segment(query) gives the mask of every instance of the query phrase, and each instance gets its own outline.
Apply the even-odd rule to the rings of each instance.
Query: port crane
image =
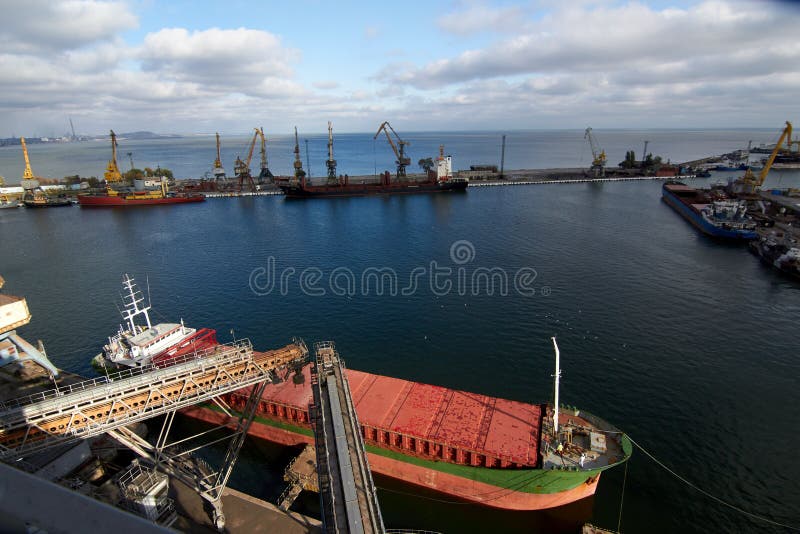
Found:
[[[791,148],[792,126],[791,122],[786,121],[786,125],[775,146],[771,154],[764,164],[764,165],[757,177],[748,166],[744,176],[734,182],[734,188],[737,193],[754,194],[763,184],[776,157],[780,151],[781,147],[784,142]]]
[[[327,171],[327,181],[328,185],[338,185],[337,170],[337,163],[333,156],[332,122],[328,121],[328,160],[326,161]]]
[[[593,135],[591,127],[586,127],[584,139],[588,139],[593,158],[591,169],[595,177],[601,176],[605,177],[605,167],[607,159],[606,157],[605,150],[601,149],[594,134]]]
[[[266,144],[266,139],[263,128],[262,126],[259,130],[259,134],[261,141],[261,145],[260,149],[261,153],[261,170],[259,176],[259,182],[267,181],[271,181],[274,177],[268,167],[267,161]]]
[[[225,171],[222,165],[221,159],[220,148],[220,137],[218,131],[216,134],[216,158],[212,169],[212,173],[216,181],[217,180],[223,180],[226,178]]]
[[[107,184],[114,182],[120,182],[124,180],[119,170],[117,162],[117,144],[116,135],[112,129],[110,133],[112,149],[112,158],[108,163],[104,174],[104,178]]]
[[[256,190],[251,174],[250,165],[254,151],[256,141],[261,133],[258,128],[254,128],[255,132],[249,146],[247,158],[243,161],[237,156],[234,166],[234,173],[239,179],[239,191],[242,190],[244,181],[247,181],[252,192]]]
[[[32,171],[28,154],[26,142],[24,137],[20,137],[21,146],[23,151],[24,158],[25,164],[25,168],[23,172],[23,187],[27,189],[28,187],[25,186],[25,181],[35,181],[36,179]],[[37,184],[32,187],[39,186]]]
[[[404,181],[406,177],[406,166],[410,165],[411,161],[410,158],[405,155],[405,147],[411,143],[403,141],[391,126],[388,121],[384,121],[380,126],[373,139],[377,139],[381,132],[384,132],[389,143],[397,158],[396,162],[397,166],[396,176],[399,180]],[[397,138],[397,145],[392,139],[390,132]]]

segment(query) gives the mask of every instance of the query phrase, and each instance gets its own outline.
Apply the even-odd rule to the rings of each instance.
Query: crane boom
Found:
[[[740,183],[744,185],[745,192],[752,193],[758,188],[762,186],[773,164],[776,157],[780,151],[781,146],[785,141],[789,147],[792,134],[792,123],[786,120],[786,125],[773,150],[758,176],[756,177],[749,167],[741,179]]]
[[[405,155],[405,146],[409,145],[410,143],[403,141],[391,126],[388,121],[384,121],[380,126],[373,139],[377,139],[381,132],[385,133],[387,140],[396,156],[397,171],[396,175],[398,179],[404,179],[406,175],[406,168],[410,163],[410,158]],[[389,132],[390,132],[397,138],[397,144],[396,146]]]
[[[218,131],[216,134],[216,158],[214,162],[214,169],[222,169],[221,157],[220,146],[220,137]]]
[[[326,162],[327,169],[328,185],[338,185],[337,170],[337,163],[334,157],[333,148],[332,123],[328,120],[328,159]]]
[[[107,184],[113,182],[121,182],[123,178],[119,170],[117,162],[117,144],[116,135],[111,129],[110,133],[112,149],[112,157],[108,164],[104,174],[104,178]]]
[[[247,158],[245,162],[249,169],[252,158],[254,151],[255,143],[259,136],[260,132],[258,128],[254,128],[255,132],[250,144]]]
[[[592,169],[596,176],[599,174],[605,175],[606,155],[604,151],[600,147],[593,133],[591,127],[587,127],[584,138],[588,139],[593,156]]]
[[[21,136],[20,140],[23,152],[25,164],[25,167],[23,175],[23,180],[34,180],[35,178],[32,171],[29,159],[25,138]]]

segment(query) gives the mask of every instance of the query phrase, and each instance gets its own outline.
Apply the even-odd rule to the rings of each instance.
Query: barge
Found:
[[[504,399],[354,370],[346,369],[347,376],[372,472],[440,492],[463,501],[509,510],[540,510],[564,505],[594,495],[602,471],[626,461],[632,452],[632,445],[626,435],[601,419],[578,409],[554,409],[552,404],[533,404]],[[312,398],[310,365],[306,364],[293,375],[287,374],[282,382],[269,384],[260,399],[256,417],[249,430],[250,435],[288,446],[314,443],[309,408]],[[217,405],[207,404],[182,410],[185,415],[214,424],[223,424],[229,418]],[[248,399],[246,391],[226,395],[224,400],[235,411],[242,410]]]
[[[703,190],[691,187],[680,182],[668,181],[662,186],[662,199],[671,207],[688,221],[702,232],[712,237],[736,240],[748,240],[757,238],[756,224],[746,213],[747,209],[745,201],[728,199],[718,190]]]

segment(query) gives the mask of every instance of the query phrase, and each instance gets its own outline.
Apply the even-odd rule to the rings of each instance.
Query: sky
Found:
[[[64,135],[71,117],[79,134],[147,130],[162,133],[248,133],[255,125],[275,134],[290,133],[295,125],[306,133],[325,132],[329,120],[339,132],[371,132],[387,119],[398,131],[491,130],[581,128],[779,128],[787,120],[800,119],[800,3],[774,0],[636,1],[597,0],[334,2],[318,0],[266,1],[102,0],[0,0],[0,137]]]

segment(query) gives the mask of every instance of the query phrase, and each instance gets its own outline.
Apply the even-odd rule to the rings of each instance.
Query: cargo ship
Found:
[[[133,278],[126,274],[123,278],[124,298],[124,308],[121,312],[125,324],[120,326],[118,332],[108,338],[108,343],[103,347],[103,351],[92,360],[92,365],[98,372],[103,373],[133,368],[139,368],[150,365],[169,365],[170,361],[186,354],[212,347],[218,344],[215,330],[207,328],[196,329],[187,327],[182,322],[152,324],[149,316],[150,304],[144,305],[144,297],[137,287]],[[146,324],[138,325],[135,319],[141,316]]]
[[[398,153],[398,172],[393,180],[388,170],[379,176],[379,182],[368,182],[352,183],[348,175],[336,176],[336,162],[333,158],[333,149],[331,128],[329,122],[329,157],[326,163],[328,170],[328,177],[325,185],[315,185],[307,178],[302,166],[296,129],[295,162],[295,175],[287,179],[277,179],[276,183],[288,199],[349,197],[360,196],[400,194],[463,192],[468,188],[468,179],[453,176],[451,156],[445,156],[441,146],[439,156],[435,161],[435,170],[428,171],[425,180],[412,180],[405,175],[405,167],[409,161],[402,152]]]
[[[104,176],[106,187],[106,193],[78,195],[78,203],[83,207],[126,207],[191,203],[203,202],[206,198],[201,194],[170,193],[166,177],[161,178],[157,189],[146,189],[143,180],[134,180],[134,187],[124,186],[119,186],[124,180],[119,170],[116,159],[117,143],[115,133],[111,130],[112,157],[107,166]],[[112,187],[112,184],[117,184],[117,187]]]
[[[667,181],[662,188],[662,199],[677,212],[702,232],[712,237],[736,240],[748,240],[757,238],[756,224],[746,213],[747,209],[745,201],[726,198],[722,190],[713,189],[709,190],[703,190],[691,187],[677,181]]]
[[[610,424],[586,412],[554,403],[534,404],[499,398],[348,369],[347,376],[372,472],[434,490],[463,501],[509,510],[540,510],[564,505],[594,495],[602,471],[627,461],[632,451],[632,444],[626,435]],[[283,381],[269,384],[261,398],[249,434],[284,445],[291,446],[315,442],[308,409],[312,399],[310,364],[305,364],[292,375],[288,372]],[[230,417],[216,405],[208,404],[182,410],[190,417],[216,424],[224,424]],[[223,400],[235,412],[243,409],[248,399],[246,390],[225,396]]]

